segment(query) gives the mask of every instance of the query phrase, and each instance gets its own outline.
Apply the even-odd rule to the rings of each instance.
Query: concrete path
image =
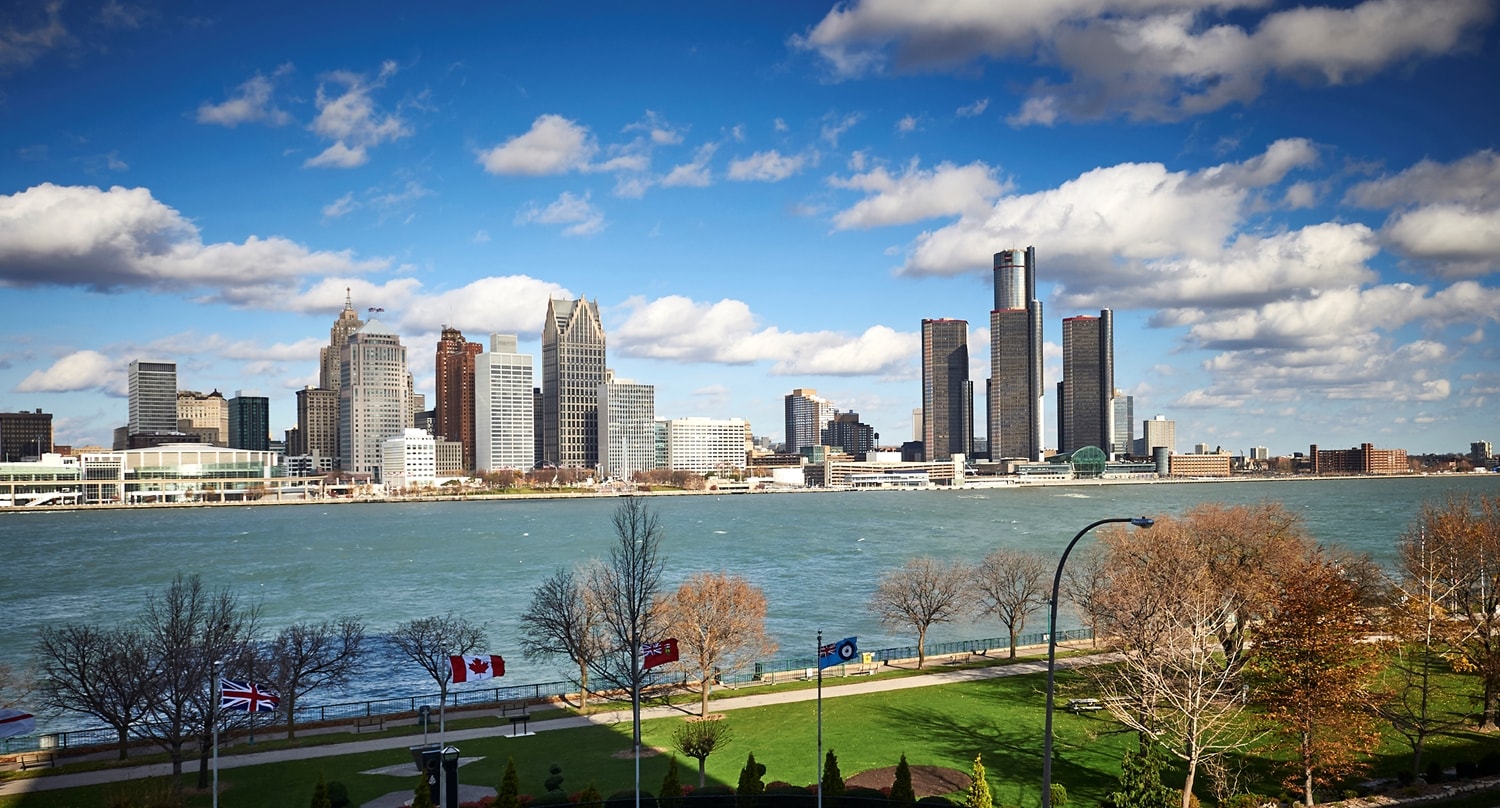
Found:
[[[961,670],[939,671],[908,677],[849,682],[844,678],[824,679],[823,694],[826,699],[1046,672],[1044,660]],[[321,758],[397,749],[404,750],[418,742],[417,736],[407,735],[300,748],[221,755],[217,764],[221,770],[296,760]],[[5,796],[171,775],[170,762],[28,778],[0,784],[0,796]],[[716,712],[771,705],[810,701],[817,699],[817,689],[807,688],[718,698],[710,703]],[[627,725],[632,721],[630,709],[624,709],[530,723],[530,731],[536,733],[595,725]],[[504,725],[446,732],[445,743],[481,738],[510,737],[511,728]],[[1057,660],[1057,669],[1071,669],[1116,661],[1115,654],[1096,654]],[[643,708],[642,720],[692,714],[693,702],[682,706]],[[185,764],[184,771],[197,771],[196,759]],[[455,716],[489,713],[455,711]],[[436,732],[429,739],[436,742]]]

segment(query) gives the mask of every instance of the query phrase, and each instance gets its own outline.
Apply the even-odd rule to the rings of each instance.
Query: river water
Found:
[[[618,501],[603,497],[578,499],[298,505],[0,513],[0,662],[22,666],[39,625],[74,621],[112,623],[132,617],[178,573],[198,573],[213,588],[226,586],[260,606],[268,633],[289,623],[355,613],[378,633],[408,619],[451,611],[488,625],[491,651],[508,657],[507,685],[557,680],[559,669],[525,663],[518,650],[518,618],[536,584],[556,568],[607,555],[613,539],[610,519]],[[912,644],[915,637],[880,625],[867,606],[880,574],[917,555],[974,562],[996,547],[1014,547],[1056,557],[1076,531],[1098,518],[1176,514],[1200,502],[1251,503],[1277,500],[1302,517],[1313,539],[1390,561],[1395,542],[1425,503],[1457,494],[1500,496],[1500,475],[1451,475],[1415,478],[1041,486],[1006,489],[652,497],[649,502],[664,526],[665,584],[671,589],[692,572],[728,570],[763,588],[769,601],[768,628],[781,645],[780,655],[811,655],[819,628],[831,639],[856,634],[863,649]],[[433,685],[414,665],[392,658],[375,660],[346,694],[313,694],[317,701],[427,692]],[[975,620],[934,627],[929,641],[1000,636],[998,623]]]

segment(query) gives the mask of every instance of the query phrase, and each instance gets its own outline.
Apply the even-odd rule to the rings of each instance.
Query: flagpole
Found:
[[[821,658],[823,643],[823,636],[820,629],[817,633],[817,651],[815,655],[817,668],[817,750],[817,808],[822,808],[823,804],[822,775],[823,759],[822,704],[821,700],[822,682],[822,662]]]
[[[633,700],[633,720],[634,766],[635,788],[634,807],[640,808],[640,758],[641,754],[640,735],[640,712],[639,697],[641,686],[644,676],[644,661],[642,645],[638,643],[634,651],[633,665],[635,677],[632,690]]]
[[[218,808],[218,725],[217,716],[219,704],[221,699],[220,676],[221,660],[215,660],[213,664],[213,673],[211,685],[210,719],[212,726],[212,808]]]

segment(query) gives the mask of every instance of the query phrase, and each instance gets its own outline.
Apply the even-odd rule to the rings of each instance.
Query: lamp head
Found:
[[[442,756],[444,760],[453,761],[458,759],[461,751],[457,748],[450,745],[443,748],[441,751]]]
[[[1142,516],[1143,517],[1135,517],[1130,520],[1131,524],[1137,527],[1144,528],[1151,528],[1154,524],[1154,519]]]

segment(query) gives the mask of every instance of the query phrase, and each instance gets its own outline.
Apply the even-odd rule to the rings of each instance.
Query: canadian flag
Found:
[[[449,657],[452,674],[452,683],[459,683],[488,679],[494,677],[503,676],[505,671],[503,657],[496,655],[484,655],[470,656],[454,655]]]

